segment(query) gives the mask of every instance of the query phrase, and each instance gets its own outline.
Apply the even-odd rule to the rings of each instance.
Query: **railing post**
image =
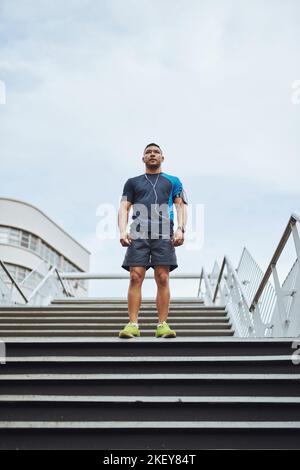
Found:
[[[274,283],[276,295],[276,302],[278,318],[280,322],[283,335],[286,336],[287,330],[288,330],[287,315],[286,309],[284,304],[283,297],[282,288],[281,288],[277,270],[276,265],[271,264],[271,266]]]
[[[203,267],[203,278],[205,283],[206,295],[206,299],[207,297],[209,301],[208,304],[210,306],[214,304],[213,301],[213,294],[212,294],[210,282],[209,283],[208,277]]]
[[[212,300],[213,303],[215,303],[216,298],[219,287],[222,277],[223,271],[225,267],[225,264],[226,260],[224,256],[223,260],[219,274],[216,285]]]
[[[22,291],[18,284],[11,275],[7,269],[4,263],[0,260],[0,265],[10,280],[12,284],[12,286],[15,286],[17,290],[25,302],[26,303],[28,303],[28,300],[24,293]]]
[[[200,276],[198,289],[197,296],[198,298],[200,293],[201,287],[201,285],[203,273],[203,268],[202,268]]]
[[[296,225],[293,225],[292,228],[292,232],[295,248],[296,253],[297,257],[297,261],[300,268],[300,240],[298,231]]]
[[[265,331],[267,327],[268,329],[268,325],[264,324],[262,320],[262,315],[260,309],[260,304],[258,303],[255,308],[255,309],[252,313],[253,322],[255,333],[255,337],[264,337],[266,336]]]
[[[63,291],[68,298],[70,295],[66,288],[62,279],[57,269],[55,267],[55,271],[58,279],[62,287]]]
[[[255,336],[253,327],[249,313],[249,309],[247,304],[244,298],[242,289],[240,285],[236,281],[231,264],[229,264],[230,274],[230,287],[233,292],[232,297],[234,300],[238,310],[238,313],[241,324],[244,324],[248,332],[248,335],[251,337]]]

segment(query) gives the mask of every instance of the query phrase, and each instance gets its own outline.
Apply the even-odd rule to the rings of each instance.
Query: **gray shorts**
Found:
[[[169,271],[176,269],[178,267],[176,253],[171,238],[158,238],[154,239],[148,238],[139,238],[131,240],[131,245],[127,247],[125,256],[122,267],[128,271],[130,271],[130,266],[136,266],[145,267],[147,271],[151,266],[154,270],[154,266],[159,265],[164,265],[169,266]]]

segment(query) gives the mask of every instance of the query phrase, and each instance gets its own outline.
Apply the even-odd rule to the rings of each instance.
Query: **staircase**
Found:
[[[128,340],[118,338],[117,333],[127,321],[127,305],[124,299],[109,299],[57,300],[47,307],[1,307],[0,312],[0,336],[6,344],[7,362],[0,366],[0,449],[148,449],[273,448],[300,448],[300,373],[292,361],[292,339],[262,339],[236,338],[225,309],[220,307],[207,308],[198,299],[172,299],[168,324],[178,332],[175,339],[154,338],[157,316],[154,302],[150,299],[144,299],[139,316],[142,337]]]
[[[81,300],[54,300],[50,306],[44,307],[8,307],[0,309],[0,335],[7,337],[21,336],[26,337],[41,336],[54,337],[116,337],[121,329],[128,321],[128,310],[127,301],[123,299],[90,299]],[[169,322],[172,328],[176,330],[178,335],[192,337],[197,336],[232,336],[234,332],[224,307],[205,307],[200,300],[182,298],[171,301],[170,308]],[[144,299],[139,314],[139,324],[143,337],[153,337],[158,320],[155,302]]]

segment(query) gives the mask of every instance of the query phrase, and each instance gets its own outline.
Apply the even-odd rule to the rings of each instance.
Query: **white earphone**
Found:
[[[158,175],[154,184],[149,180],[146,174],[144,175],[147,180],[151,185],[153,189],[155,196],[155,211],[158,216],[164,218],[165,220],[169,220],[168,218],[163,216],[163,215],[158,213],[157,210],[157,202],[158,198],[157,193],[155,187],[158,181],[160,174],[159,172]]]

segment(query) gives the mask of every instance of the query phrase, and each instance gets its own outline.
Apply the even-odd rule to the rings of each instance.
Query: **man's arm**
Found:
[[[127,232],[127,227],[130,208],[131,208],[132,204],[131,202],[126,200],[122,200],[120,203],[120,207],[118,213],[118,225],[120,233],[120,242],[122,246],[129,246],[131,242],[130,236]]]
[[[127,228],[129,212],[132,205],[134,201],[134,189],[131,177],[126,182],[124,186],[120,203],[120,206],[118,214],[118,223],[120,234],[120,243],[124,246],[129,246],[131,242],[130,236],[127,232]]]
[[[173,200],[176,208],[177,214],[177,221],[178,227],[174,235],[174,246],[179,246],[183,244],[184,240],[184,232],[186,227],[187,221],[187,210],[186,205],[181,197],[177,197]]]

